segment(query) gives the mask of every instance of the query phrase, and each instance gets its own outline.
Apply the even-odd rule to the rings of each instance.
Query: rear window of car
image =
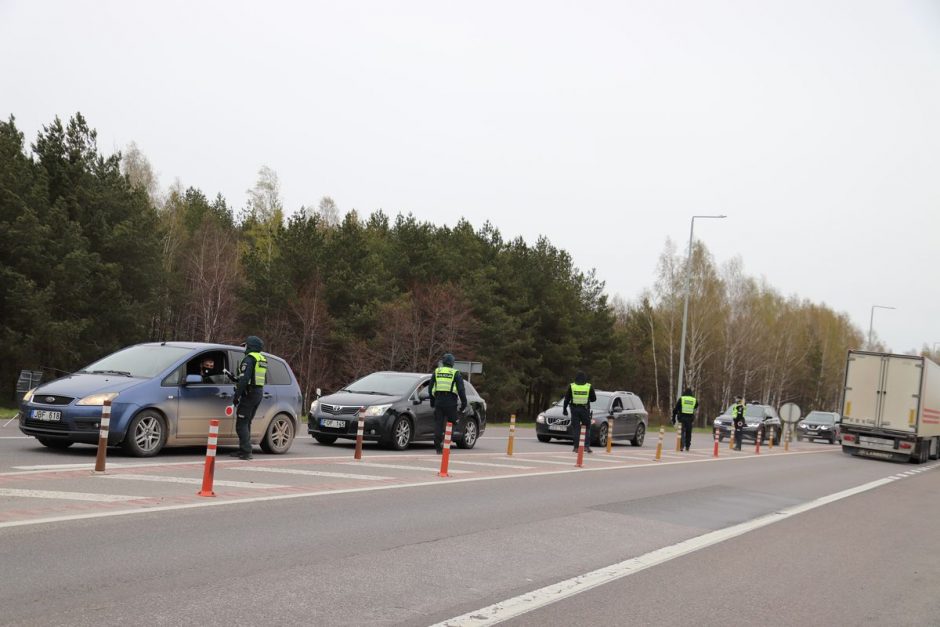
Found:
[[[271,385],[291,385],[291,378],[286,364],[280,360],[268,357],[268,369],[266,379],[266,384]]]

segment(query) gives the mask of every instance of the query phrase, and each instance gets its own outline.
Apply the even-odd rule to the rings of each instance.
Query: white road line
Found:
[[[217,500],[205,499],[191,503],[109,511],[0,522],[0,529],[36,525],[121,516],[159,513],[204,508],[298,499],[402,489],[447,487],[465,483],[510,480],[532,477],[546,477],[565,474],[619,471],[647,471],[665,466],[704,463],[719,463],[740,462],[760,458],[755,456],[740,457],[723,457],[716,460],[702,459],[639,465],[615,466],[604,466],[589,468],[572,468],[564,470],[540,471],[502,475],[480,476],[465,478],[453,478],[446,481],[419,481],[408,483],[375,485],[364,487],[240,498],[229,500]],[[831,452],[827,451],[807,451],[789,452],[788,457]]]
[[[576,456],[572,454],[570,462],[554,461],[550,460],[538,459],[525,459],[524,461],[528,463],[543,464],[547,464],[569,466],[573,466],[576,461]]]
[[[69,500],[101,502],[117,502],[141,499],[146,497],[135,496],[113,495],[73,492],[38,490],[16,489],[0,489],[0,496],[30,498]]]
[[[193,478],[153,475],[127,474],[111,474],[109,475],[102,475],[103,478],[111,479],[181,484],[198,485],[202,485],[202,479]],[[223,480],[214,480],[214,485],[218,486],[242,488],[280,488],[289,487],[283,485]]]
[[[239,471],[262,472],[285,474],[311,476],[334,478],[368,480],[390,480],[394,479],[393,477],[383,476],[354,474],[294,469],[288,468],[275,468],[255,466],[249,467],[239,467],[232,469]]]
[[[440,468],[435,468],[424,466],[414,466],[366,462],[354,461],[352,462],[345,462],[341,465],[392,469],[433,472],[439,472]],[[462,474],[466,474],[473,471],[453,470],[449,469],[449,473]]]
[[[585,463],[590,462],[595,462],[610,463],[621,464],[625,463],[625,460],[614,458],[616,457],[608,456],[604,454],[599,455],[596,453],[589,455],[585,455],[584,460]]]
[[[664,563],[800,514],[896,481],[887,477],[825,496],[738,524],[714,531],[599,569],[532,591],[436,624],[431,627],[484,627],[497,624],[556,602]]]
[[[486,467],[509,468],[522,469],[526,469],[530,470],[534,468],[533,466],[527,466],[514,464],[502,463],[478,462],[458,460],[450,460],[449,464],[458,464],[479,466]]]
[[[84,463],[60,464],[33,465],[27,466],[12,466],[17,470],[38,470],[42,471],[53,470],[67,470],[94,469],[95,462],[94,460]],[[108,468],[114,468],[125,467],[125,464],[110,462],[107,465]]]

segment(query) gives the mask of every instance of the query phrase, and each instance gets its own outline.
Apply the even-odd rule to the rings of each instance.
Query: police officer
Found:
[[[741,396],[737,396],[731,412],[734,429],[735,450],[742,450],[743,431],[746,422],[745,417],[746,407]]]
[[[454,368],[455,360],[453,354],[447,353],[442,356],[441,366],[435,369],[430,382],[430,403],[434,410],[434,442],[437,454],[441,454],[443,449],[443,440],[446,422],[456,423],[458,416],[458,397],[460,402],[459,413],[464,413],[467,407],[467,400],[463,380],[460,372]]]
[[[262,400],[267,370],[267,359],[261,352],[263,348],[263,341],[255,336],[249,336],[245,343],[245,355],[240,364],[233,402],[236,406],[236,422],[235,426],[239,441],[239,450],[230,454],[244,460],[252,459],[251,430],[251,423],[256,411]]]
[[[674,426],[678,420],[681,424],[682,432],[682,437],[681,446],[682,450],[688,451],[691,443],[691,437],[694,420],[694,414],[698,404],[690,388],[686,388],[674,407],[672,422]]]
[[[596,396],[592,385],[588,382],[584,371],[580,371],[576,374],[575,381],[568,386],[563,403],[563,415],[568,416],[568,405],[572,406],[571,428],[573,439],[573,451],[577,453],[580,437],[580,429],[582,425],[586,427],[585,451],[592,454],[591,443],[591,416],[590,403],[596,401]]]

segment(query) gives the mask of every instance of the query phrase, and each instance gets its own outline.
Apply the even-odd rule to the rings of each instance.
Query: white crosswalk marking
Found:
[[[72,492],[39,490],[17,489],[0,489],[0,496],[16,497],[70,500],[100,502],[115,502],[130,501],[145,498],[138,496],[115,495]]]
[[[232,469],[238,471],[261,472],[311,476],[331,478],[353,479],[366,480],[390,480],[394,477],[331,472],[293,469],[289,468],[273,468],[253,466],[254,467],[241,467]]]
[[[542,459],[536,459],[528,458],[524,459],[525,463],[546,464],[557,465],[570,466],[574,464],[576,460],[576,456],[572,454],[570,462],[554,461]]]
[[[109,475],[103,475],[103,478],[112,479],[152,482],[174,483],[196,485],[202,485],[202,479],[193,478],[153,475],[127,474],[113,474]],[[282,488],[287,486],[282,485],[261,483],[224,480],[214,480],[213,485],[217,486],[243,488]]]
[[[487,467],[504,468],[527,469],[532,469],[535,467],[514,464],[482,462],[477,462],[457,460],[451,460],[449,464],[458,464],[480,466]]]
[[[439,468],[432,468],[424,466],[411,466],[392,464],[388,464],[369,462],[362,462],[354,461],[352,462],[344,462],[343,465],[368,467],[405,470],[420,471],[439,472]],[[472,471],[456,470],[449,470],[450,473],[459,474],[465,474]]]
[[[12,466],[17,470],[66,470],[93,469],[96,461],[92,460],[85,463],[57,464],[36,465],[22,466]],[[106,465],[110,468],[116,468],[128,466],[125,464],[110,462]]]

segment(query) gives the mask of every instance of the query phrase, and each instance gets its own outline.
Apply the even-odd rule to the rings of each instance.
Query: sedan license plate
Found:
[[[43,410],[35,409],[31,411],[31,418],[35,420],[53,422],[57,422],[61,420],[61,411]]]
[[[549,425],[549,430],[566,432],[570,429],[568,425]]]
[[[322,427],[335,428],[345,428],[346,422],[341,420],[325,419],[321,419],[320,423]]]

